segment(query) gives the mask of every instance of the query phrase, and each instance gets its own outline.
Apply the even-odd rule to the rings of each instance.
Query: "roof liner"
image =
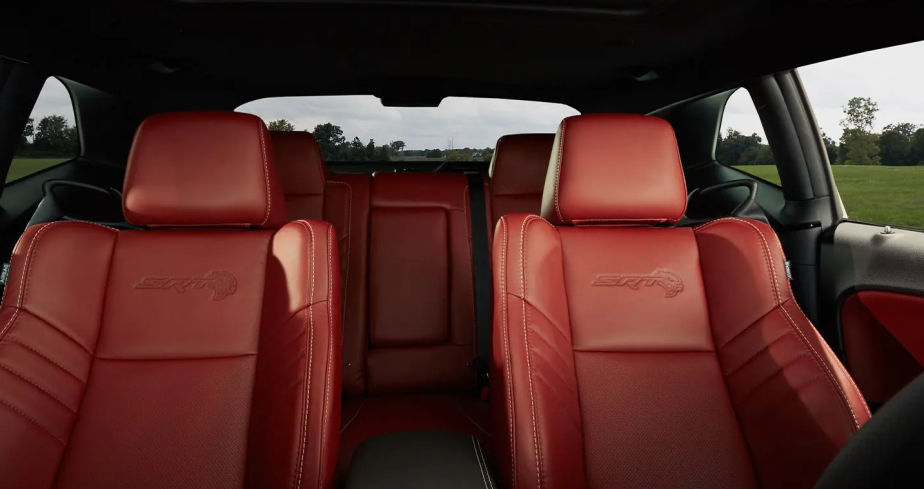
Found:
[[[859,1],[807,0],[677,0],[640,16],[592,14],[580,9],[605,4],[629,6],[637,0],[577,0],[576,9],[563,10],[564,0],[504,0],[467,6],[439,1],[321,1],[222,3],[178,3],[173,0],[90,0],[58,4],[42,0],[21,7],[27,10],[0,32],[0,54],[26,61],[46,72],[85,83],[129,101],[141,112],[187,109],[232,109],[250,100],[278,96],[373,94],[393,105],[433,105],[446,96],[506,98],[563,103],[584,112],[609,111],[646,112],[689,97],[730,87],[745,79],[827,59],[924,38],[924,28],[917,20],[915,3],[898,0]],[[866,36],[844,25],[863,25]],[[639,76],[651,70],[657,76]]]

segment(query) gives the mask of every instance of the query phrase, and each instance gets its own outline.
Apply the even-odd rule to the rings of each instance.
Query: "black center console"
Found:
[[[493,489],[497,488],[488,469],[480,442],[475,438],[465,434],[439,431],[411,431],[387,434],[371,438],[362,443],[354,453],[347,478],[346,489],[427,489],[431,488],[454,489]]]

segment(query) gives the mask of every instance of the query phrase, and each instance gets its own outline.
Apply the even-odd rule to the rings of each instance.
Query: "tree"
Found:
[[[346,148],[340,148],[347,143],[342,130],[339,126],[329,123],[316,125],[312,133],[318,144],[323,158],[328,161],[340,159],[350,159],[346,153]]]
[[[835,141],[829,137],[823,131],[822,136],[829,162],[831,165],[837,164],[838,158],[838,149],[837,145]]]
[[[389,145],[393,152],[393,154],[397,154],[402,151],[403,151],[406,146],[404,142],[399,140],[397,141],[392,141]]]
[[[488,162],[492,161],[494,154],[495,149],[494,148],[486,147],[488,148],[484,148],[481,152],[481,161],[485,161]]]
[[[883,128],[883,132],[890,131],[896,131],[905,136],[910,138],[917,128],[918,127],[914,124],[906,122],[895,124],[888,124]]]
[[[842,135],[839,150],[839,163],[846,165],[881,165],[877,135],[871,134],[861,129],[845,129]]]
[[[892,125],[887,126],[880,136],[878,144],[880,157],[882,165],[891,166],[902,166],[910,164],[908,156],[911,145],[911,135],[913,134],[913,125],[903,123],[904,127],[900,128]],[[909,125],[912,129],[908,132]]]
[[[857,97],[852,97],[844,108],[844,119],[840,120],[840,125],[846,130],[856,130],[868,134],[872,132],[878,110],[878,104],[869,98]]]
[[[749,147],[741,156],[738,163],[740,165],[775,165],[775,161],[770,147],[767,145],[759,144],[761,145]]]
[[[724,139],[720,133],[715,154],[717,161],[726,165],[747,165],[756,164],[753,159],[747,159],[743,160],[742,156],[746,153],[749,148],[762,146],[762,138],[755,133],[749,136],[747,136],[732,128],[728,128]],[[752,158],[757,154],[752,151],[749,158]]]
[[[290,132],[295,131],[295,126],[291,123],[285,119],[279,119],[271,121],[268,125],[268,129],[271,131],[277,131]]]
[[[59,115],[51,115],[45,117],[40,120],[35,130],[33,145],[37,150],[50,153],[55,153],[66,155],[70,148],[67,119]]]
[[[347,159],[353,161],[367,161],[365,146],[358,137],[354,137],[354,138],[349,145],[349,153]]]
[[[376,157],[376,147],[373,139],[370,139],[368,143],[365,148],[365,154],[366,160],[371,161],[375,161]]]
[[[377,148],[374,160],[377,161],[390,161],[390,156],[393,149],[392,145],[384,145]]]
[[[434,159],[443,157],[442,151],[438,149],[432,149],[426,151],[425,157],[428,158]]]
[[[23,130],[20,142],[20,147],[23,148],[29,145],[29,138],[33,137],[35,129],[34,126],[34,118],[29,118]]]
[[[924,127],[923,127],[916,130],[912,135],[910,139],[909,150],[907,160],[908,164],[913,165],[924,165]]]

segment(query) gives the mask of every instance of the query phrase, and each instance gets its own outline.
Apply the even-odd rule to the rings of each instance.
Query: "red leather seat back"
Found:
[[[465,390],[474,388],[474,311],[468,187],[466,177],[461,174],[376,174],[372,184],[369,262],[369,349],[367,355],[367,392],[371,394]]]
[[[122,231],[83,222],[52,222],[28,228],[13,253],[11,279],[0,310],[0,484],[4,487],[283,487],[332,487],[339,438],[340,298],[336,234],[328,223],[300,221],[285,225],[286,215],[266,129],[257,117],[232,113],[179,113],[154,116],[141,126],[132,150],[125,188],[125,212],[135,225],[168,228]]]
[[[730,217],[693,228],[651,227],[676,223],[685,213],[685,185],[673,132],[665,121],[653,117],[603,114],[567,118],[556,136],[543,202],[543,217],[515,213],[500,219],[494,243],[495,307],[492,391],[500,401],[492,406],[503,482],[520,488],[689,487],[811,487],[841,446],[871,416],[857,388],[794,301],[785,272],[783,252],[773,231],[763,223]]]
[[[285,194],[286,206],[290,217],[294,219],[322,219],[333,224],[339,238],[339,254],[341,258],[342,298],[344,306],[342,316],[343,389],[346,394],[361,395],[365,392],[365,380],[367,329],[369,207],[371,175],[340,175],[327,172],[318,144],[310,133],[271,131]]]
[[[490,207],[492,228],[503,215],[516,212],[537,213],[539,212],[551,151],[555,134],[515,134],[502,136],[497,142],[493,158],[489,170],[490,182]]]

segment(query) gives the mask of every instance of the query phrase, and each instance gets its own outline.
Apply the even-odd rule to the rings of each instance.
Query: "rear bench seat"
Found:
[[[476,380],[472,362],[475,357],[474,297],[473,286],[468,181],[464,174],[421,174],[335,175],[326,171],[316,142],[308,132],[272,133],[291,219],[323,219],[333,224],[340,239],[344,311],[342,432],[340,469],[346,468],[356,446],[369,437],[397,431],[429,429],[462,432],[481,438],[485,447],[491,447],[487,404],[476,397]]]
[[[400,431],[429,429],[462,432],[478,437],[488,449],[492,447],[487,404],[477,398],[474,365],[476,338],[468,180],[464,174],[383,173],[375,175],[339,175],[328,172],[315,139],[306,132],[272,132],[272,136],[290,218],[324,220],[334,224],[340,243],[343,307],[343,395],[340,470],[346,469],[357,445],[371,436]],[[555,134],[522,134],[501,137],[490,168],[491,182],[487,193],[490,231],[501,216],[513,212],[538,212]]]

